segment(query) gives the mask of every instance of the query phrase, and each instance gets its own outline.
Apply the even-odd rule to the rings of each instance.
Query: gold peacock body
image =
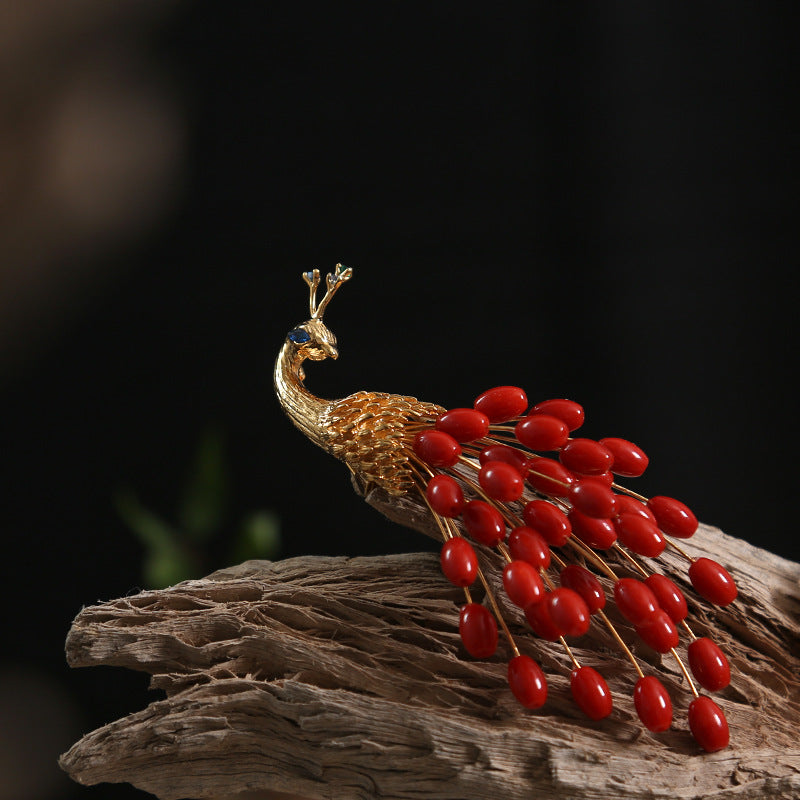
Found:
[[[508,666],[509,688],[525,707],[537,708],[547,700],[547,680],[538,663],[518,650],[483,570],[472,542],[495,549],[504,558],[503,587],[510,601],[520,607],[536,636],[562,645],[571,661],[570,686],[575,701],[592,720],[609,716],[613,703],[606,681],[594,668],[580,665],[566,639],[584,635],[592,624],[603,625],[631,663],[637,675],[633,695],[635,708],[645,727],[656,734],[672,726],[672,702],[661,681],[644,670],[603,610],[608,596],[646,644],[658,652],[673,655],[694,696],[688,708],[689,729],[707,752],[724,748],[730,739],[726,718],[717,704],[694,685],[715,693],[729,684],[730,670],[726,657],[709,637],[695,635],[689,625],[686,600],[678,586],[658,571],[656,559],[667,546],[687,559],[689,579],[699,595],[718,606],[733,602],[738,590],[726,569],[710,559],[689,557],[676,541],[693,535],[698,522],[687,506],[668,496],[645,497],[616,483],[617,476],[637,477],[649,463],[640,447],[613,437],[597,441],[572,435],[584,420],[583,408],[569,399],[552,399],[530,406],[524,390],[508,385],[482,392],[470,408],[449,409],[405,395],[360,391],[339,400],[320,400],[305,387],[304,361],[339,357],[335,337],[321,319],[336,291],[352,277],[352,270],[339,264],[326,278],[327,292],[318,304],[319,270],[302,274],[310,290],[310,318],[289,332],[275,364],[275,393],[292,422],[317,445],[345,463],[364,492],[375,486],[396,497],[415,492],[430,514],[442,536],[441,566],[446,578],[464,590],[466,601],[460,612],[459,631],[465,648],[472,657],[486,658],[496,653],[500,625],[513,654]],[[478,580],[484,587],[488,606],[473,601],[470,588]],[[681,635],[688,639],[688,667],[677,651]]]
[[[338,288],[352,276],[352,269],[337,265],[335,272],[327,276],[327,291],[321,303],[316,304],[316,294],[320,281],[318,270],[302,275],[310,289],[310,319],[289,333],[277,359],[274,376],[277,395],[288,416],[312,441],[346,464],[362,486],[378,486],[393,495],[402,495],[415,487],[411,467],[415,429],[421,425],[431,426],[446,409],[432,403],[422,402],[413,397],[387,393],[360,391],[342,399],[327,401],[316,397],[304,387],[303,361],[338,357],[335,335],[321,322],[324,311]]]

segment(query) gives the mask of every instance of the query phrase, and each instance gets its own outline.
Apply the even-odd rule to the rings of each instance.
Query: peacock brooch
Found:
[[[323,315],[338,289],[353,276],[352,269],[339,264],[326,277],[326,294],[317,302],[320,272],[315,270],[302,274],[310,293],[310,318],[289,332],[276,361],[274,377],[277,396],[289,419],[314,443],[346,464],[364,494],[375,487],[396,498],[415,494],[442,536],[441,567],[445,578],[465,592],[457,627],[466,652],[476,659],[495,655],[501,630],[509,648],[508,679],[510,690],[524,707],[534,709],[547,702],[547,678],[535,659],[519,651],[478,553],[492,548],[503,559],[502,586],[508,600],[521,609],[536,638],[562,646],[570,662],[570,690],[576,704],[593,721],[612,713],[612,695],[600,671],[579,662],[569,644],[595,625],[603,626],[634,669],[633,705],[642,724],[653,733],[664,732],[672,725],[673,709],[669,692],[657,676],[647,673],[604,609],[611,600],[642,642],[665,657],[673,657],[693,696],[688,707],[688,727],[701,748],[712,753],[728,746],[729,728],[724,713],[708,694],[724,689],[731,682],[728,658],[709,636],[696,636],[689,624],[686,597],[676,584],[658,570],[658,558],[667,547],[686,561],[692,590],[709,603],[724,607],[736,600],[737,588],[729,572],[713,559],[691,557],[679,545],[698,529],[697,518],[685,504],[668,496],[646,497],[617,483],[617,479],[639,477],[649,464],[645,452],[631,441],[612,437],[595,440],[574,435],[584,422],[584,408],[570,399],[556,398],[531,405],[523,389],[512,386],[497,386],[478,395],[471,407],[449,409],[405,395],[360,391],[338,400],[319,399],[305,387],[304,362],[338,358],[336,337],[323,322]],[[470,588],[482,584],[484,602],[476,602]],[[682,638],[687,642],[684,656],[677,652]]]

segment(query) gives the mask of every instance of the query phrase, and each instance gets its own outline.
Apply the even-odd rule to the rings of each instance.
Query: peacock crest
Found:
[[[604,609],[611,599],[645,645],[675,661],[693,696],[688,708],[689,728],[700,746],[711,753],[728,746],[729,728],[721,708],[697,687],[713,694],[730,684],[730,667],[724,654],[711,637],[695,635],[689,623],[687,600],[679,587],[658,570],[658,558],[668,548],[686,561],[693,590],[712,604],[727,606],[738,596],[735,583],[723,566],[708,558],[692,558],[679,544],[697,530],[697,519],[686,505],[668,496],[646,497],[617,483],[618,478],[638,478],[649,464],[645,452],[632,442],[614,437],[597,440],[574,435],[584,422],[584,409],[571,399],[551,399],[531,405],[524,390],[509,385],[492,388],[478,396],[470,407],[448,409],[403,395],[361,391],[339,400],[320,400],[305,388],[303,361],[338,357],[336,338],[321,319],[336,291],[353,276],[352,270],[340,264],[326,278],[326,293],[318,304],[319,270],[302,275],[310,290],[310,318],[288,334],[275,365],[275,390],[287,415],[312,441],[346,464],[361,488],[379,487],[394,496],[416,493],[436,524],[442,538],[441,565],[446,579],[464,590],[465,602],[459,613],[459,632],[466,651],[476,659],[494,656],[501,629],[509,645],[508,683],[523,707],[538,708],[547,700],[547,678],[537,661],[519,651],[474,545],[495,550],[503,559],[502,585],[509,601],[521,608],[536,637],[562,646],[571,664],[570,685],[575,702],[594,721],[612,714],[612,695],[600,671],[579,662],[568,642],[585,635],[593,624],[604,627],[631,664],[634,674],[633,702],[642,724],[654,734],[669,729],[674,714],[670,694],[657,676],[648,674]],[[486,603],[475,602],[470,589],[477,583],[483,586]],[[678,652],[682,637],[686,643],[685,657]]]

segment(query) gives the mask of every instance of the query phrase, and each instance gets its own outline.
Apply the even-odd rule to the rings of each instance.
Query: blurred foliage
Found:
[[[224,437],[217,428],[209,427],[200,437],[195,456],[190,466],[178,507],[176,524],[172,524],[144,506],[132,489],[121,489],[115,496],[115,505],[122,519],[144,546],[143,580],[148,588],[163,588],[187,579],[201,577],[221,565],[212,563],[212,553],[230,530],[226,517],[230,492],[230,484],[224,449]],[[246,515],[235,527],[235,534],[224,558],[224,564],[236,563],[255,558],[274,558],[280,550],[279,520],[275,514],[267,510],[256,510]]]

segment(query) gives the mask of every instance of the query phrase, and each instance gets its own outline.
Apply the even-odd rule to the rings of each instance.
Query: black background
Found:
[[[532,401],[562,395],[587,407],[585,435],[630,437],[650,454],[651,468],[632,488],[680,497],[705,523],[797,560],[794,396],[797,233],[796,25],[793,16],[753,4],[600,4],[579,13],[565,4],[433,5],[420,14],[399,3],[360,7],[200,3],[182,5],[156,38],[153,51],[177,87],[190,138],[181,200],[156,230],[107,256],[126,268],[31,359],[2,376],[2,529],[8,549],[2,582],[15,661],[42,669],[65,687],[82,710],[84,731],[147,703],[144,678],[101,669],[70,673],[63,661],[63,639],[80,605],[125,594],[141,586],[141,548],[117,517],[111,499],[119,486],[133,485],[149,506],[170,515],[200,431],[213,422],[225,432],[232,475],[232,521],[254,508],[273,509],[283,522],[282,557],[303,554],[370,554],[432,548],[422,537],[386,522],[351,493],[346,469],[314,448],[284,418],[272,393],[272,364],[287,331],[308,316],[303,270],[346,262],[356,273],[329,308],[325,320],[339,338],[340,360],[309,366],[307,384],[322,397],[342,396],[361,388],[412,394],[445,405],[469,405],[480,391],[502,382],[524,386]],[[74,798],[141,796],[128,788],[75,789]]]

